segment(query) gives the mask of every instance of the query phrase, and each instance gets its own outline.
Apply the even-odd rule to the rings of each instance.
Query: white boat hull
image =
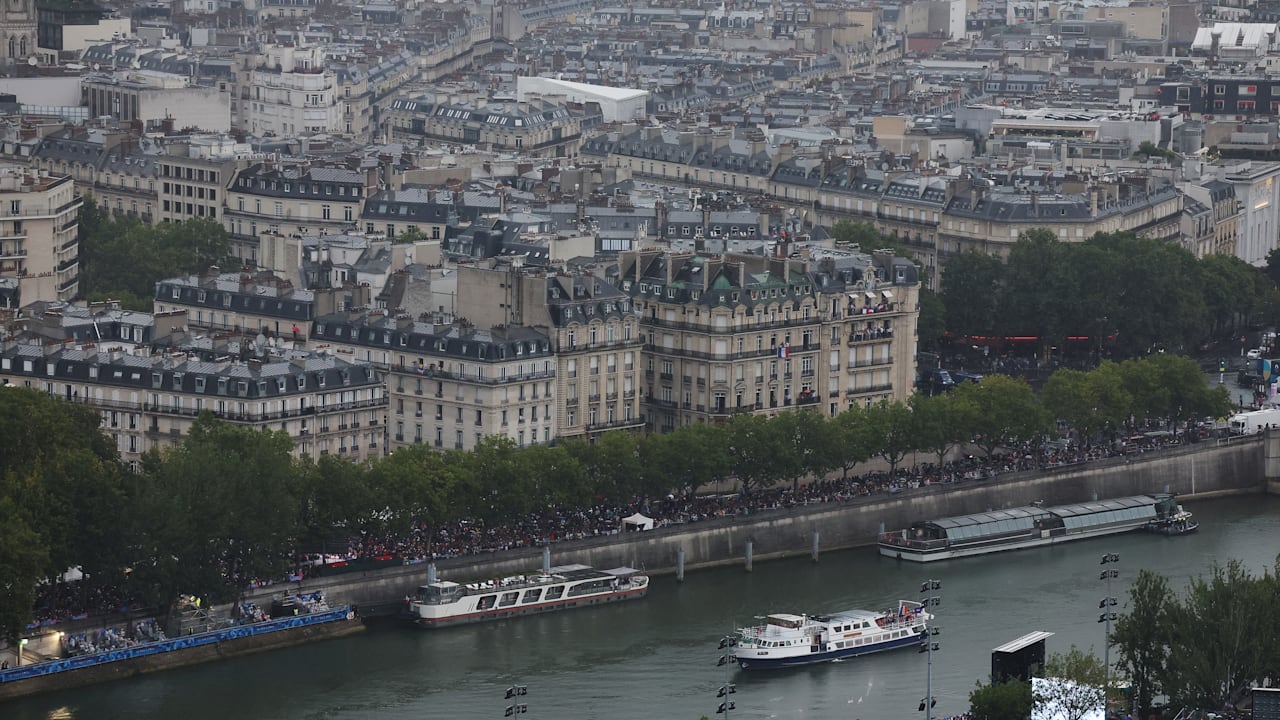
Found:
[[[421,613],[410,612],[411,619],[420,628],[431,629],[525,616],[576,608],[641,599],[647,594],[648,586],[644,586],[628,590],[526,605],[486,610],[473,609],[436,617],[425,616]]]
[[[777,669],[822,663],[920,644],[920,632],[924,626],[920,626],[899,637],[873,644],[825,651],[820,650],[800,655],[782,656],[775,654],[771,657],[768,650],[738,651],[735,655],[740,668],[745,671]]]

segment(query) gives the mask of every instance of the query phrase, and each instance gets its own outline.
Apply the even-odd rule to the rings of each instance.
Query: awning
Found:
[[[884,290],[881,294],[886,299],[892,299],[893,297],[892,293],[888,290]]]
[[[848,293],[848,298],[852,301],[856,300],[857,297],[855,293]]]
[[[865,294],[866,298],[875,300],[875,295],[874,293],[870,291],[866,291]]]

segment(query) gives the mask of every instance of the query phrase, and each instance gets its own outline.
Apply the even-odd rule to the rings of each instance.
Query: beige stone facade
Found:
[[[746,256],[707,257],[647,252],[621,254],[617,286],[634,298],[645,340],[646,413],[652,430],[665,432],[696,422],[725,422],[738,412],[772,414],[792,408],[814,408],[832,416],[852,406],[887,401],[906,401],[913,389],[919,285],[915,266],[903,259],[834,252],[810,261]]]
[[[74,181],[68,176],[54,177],[16,166],[0,166],[0,278],[16,278],[22,305],[43,301],[71,300],[79,293],[78,213],[83,202],[75,191]]]
[[[556,367],[555,421],[557,437],[591,437],[613,429],[642,430],[646,422],[641,411],[643,338],[631,298],[603,279],[584,273],[554,273],[508,265],[494,267],[460,266],[458,282],[458,308],[477,326],[526,326],[548,331]]]

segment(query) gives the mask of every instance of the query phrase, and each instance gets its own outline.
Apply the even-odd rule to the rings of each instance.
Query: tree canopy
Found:
[[[130,309],[151,310],[156,282],[165,278],[200,272],[227,259],[231,247],[225,228],[215,221],[201,218],[149,226],[132,217],[112,217],[106,208],[100,207],[88,197],[81,208],[79,231],[80,293],[91,300],[116,299]]]
[[[1010,249],[1007,259],[970,252],[948,260],[943,273],[941,298],[945,309],[947,330],[959,336],[1039,336],[1043,350],[1061,345],[1070,337],[1089,337],[1096,347],[1110,342],[1121,357],[1141,356],[1156,350],[1182,352],[1215,335],[1229,335],[1276,307],[1276,275],[1265,275],[1236,258],[1212,254],[1199,260],[1179,245],[1126,233],[1098,234],[1081,242],[1064,242],[1048,230],[1037,229],[1024,234]],[[1269,259],[1273,266],[1280,267],[1280,259]]]

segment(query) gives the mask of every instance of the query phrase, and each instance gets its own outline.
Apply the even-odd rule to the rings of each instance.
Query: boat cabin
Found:
[[[460,599],[466,594],[466,590],[458,583],[447,581],[441,581],[419,587],[416,599],[420,603],[429,605],[450,604]]]
[[[805,617],[791,614],[776,614],[767,616],[767,624],[771,626],[793,630],[800,629],[805,621]]]

